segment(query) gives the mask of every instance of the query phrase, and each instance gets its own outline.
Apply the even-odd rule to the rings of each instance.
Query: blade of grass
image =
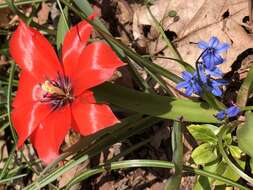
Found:
[[[75,177],[68,183],[64,189],[68,189],[75,184],[80,182],[92,176],[100,173],[107,172],[109,168],[109,170],[114,170],[130,168],[150,167],[161,168],[165,168],[169,169],[171,168],[175,168],[174,164],[170,162],[157,160],[125,160],[127,161],[122,161],[114,162],[109,165],[100,166],[94,169],[87,170],[76,177]],[[223,182],[229,185],[240,188],[242,190],[249,190],[249,188],[245,187],[242,185],[234,181],[229,179],[207,171],[187,166],[183,166],[183,170],[194,173],[197,175],[201,175],[215,179]]]
[[[15,144],[17,143],[17,136],[12,124],[11,117],[11,103],[12,95],[11,95],[12,93],[13,81],[15,73],[16,65],[14,62],[11,62],[10,72],[9,77],[7,93],[6,98],[7,96],[7,113],[10,126],[10,128],[12,136],[13,139]]]
[[[17,175],[6,179],[0,180],[0,184],[13,183],[13,181],[27,176],[29,174],[20,174],[22,175]]]
[[[176,190],[180,189],[180,185],[182,176],[183,168],[183,151],[182,132],[182,127],[180,122],[176,121],[174,121],[172,132],[172,145],[173,157],[173,161],[175,168],[175,172],[173,176],[171,177],[170,178],[165,185],[165,189],[163,190]]]
[[[253,67],[252,65],[248,73],[246,78],[244,80],[238,92],[236,103],[239,106],[245,106],[247,102],[249,96],[253,88]]]
[[[68,8],[67,6],[63,9],[59,0],[57,0],[57,3],[59,7],[61,14],[57,27],[56,40],[56,42],[57,50],[60,51],[62,43],[63,43],[65,35],[69,29],[68,20]]]
[[[7,160],[4,164],[4,166],[0,174],[0,179],[2,179],[7,175],[8,171],[9,163],[10,165],[11,161],[13,158],[15,154],[15,147],[16,146],[12,147],[11,151]]]

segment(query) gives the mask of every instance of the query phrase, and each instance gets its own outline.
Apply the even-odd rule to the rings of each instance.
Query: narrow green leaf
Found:
[[[94,89],[95,94],[98,101],[103,102],[107,102],[125,109],[140,113],[162,118],[176,120],[182,116],[184,121],[200,122],[207,123],[220,123],[213,115],[217,111],[209,108],[207,104],[203,103],[197,102],[190,100],[177,99],[164,96],[153,95],[137,91],[130,89],[117,85],[109,83],[106,83]]]
[[[63,10],[63,11],[59,19],[58,25],[57,28],[56,40],[56,44],[58,51],[61,49],[62,44],[64,40],[65,35],[67,32],[69,28],[68,27],[67,21],[68,15],[68,7],[66,6]]]
[[[238,106],[245,106],[247,102],[249,96],[252,90],[253,86],[253,66],[251,66],[251,67],[248,73],[246,78],[244,79],[243,83],[240,88],[238,93],[237,100],[236,102]],[[250,63],[252,64],[252,62]]]
[[[165,185],[165,190],[177,190],[181,187],[180,186],[182,176],[183,166],[183,151],[182,132],[182,127],[180,122],[176,121],[175,121],[173,126],[172,135],[172,144],[173,158],[173,162],[175,166],[175,172],[173,176],[171,177],[170,178]]]
[[[208,125],[189,125],[191,126],[187,127],[192,136],[196,139],[195,140],[203,142],[208,143],[216,144],[218,140],[217,139],[216,135],[215,134],[211,129],[206,126]]]
[[[114,162],[107,166],[100,166],[94,169],[90,169],[81,173],[78,177],[74,178],[68,183],[66,188],[64,189],[68,189],[75,184],[80,182],[96,174],[108,171],[108,167],[112,170],[122,169],[126,168],[143,167],[147,167],[168,168],[175,168],[174,164],[166,161],[154,160],[128,160],[124,161]],[[242,185],[227,178],[217,175],[213,173],[195,168],[192,168],[188,166],[184,166],[184,168],[183,168],[185,171],[194,172],[195,174],[213,178],[214,179],[222,181],[228,184],[241,189],[242,190],[249,190],[249,188],[245,187]]]
[[[247,112],[246,115],[246,122],[238,127],[237,132],[238,144],[241,150],[242,150],[246,153],[252,158],[253,158],[253,113],[251,112]]]

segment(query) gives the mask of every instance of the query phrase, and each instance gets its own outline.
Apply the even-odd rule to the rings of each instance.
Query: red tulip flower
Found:
[[[80,22],[79,24],[71,28],[67,33],[64,40],[62,50],[62,58],[60,62],[54,50],[46,38],[33,28],[27,26],[24,22],[20,21],[18,28],[14,33],[10,41],[10,54],[22,70],[17,93],[13,103],[12,119],[13,125],[17,132],[19,138],[17,147],[21,147],[26,139],[29,137],[39,156],[45,163],[49,163],[58,156],[60,147],[70,127],[82,135],[89,135],[95,133],[100,130],[113,125],[119,122],[111,110],[107,105],[97,103],[90,89],[110,79],[117,68],[124,65],[123,63],[106,43],[99,41],[89,44],[87,42],[92,31],[92,26],[85,21]]]

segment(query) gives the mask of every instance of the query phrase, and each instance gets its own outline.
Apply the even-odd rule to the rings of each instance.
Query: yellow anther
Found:
[[[62,89],[59,88],[53,85],[50,81],[46,80],[41,86],[41,87],[43,90],[44,91],[50,94],[65,95],[65,94]]]

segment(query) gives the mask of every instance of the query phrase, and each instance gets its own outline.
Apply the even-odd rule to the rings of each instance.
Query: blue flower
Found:
[[[226,117],[228,117],[228,118],[237,116],[240,112],[240,111],[239,107],[235,106],[232,106],[228,108],[229,109],[223,110],[221,111],[216,114],[215,117],[220,120],[222,120]]]
[[[202,56],[202,59],[205,65],[206,69],[211,70],[213,70],[215,66],[220,64],[223,63],[224,59],[219,55],[221,52],[225,51],[229,48],[229,44],[225,43],[220,43],[218,39],[219,38],[212,36],[214,37],[211,37],[208,43],[201,41],[198,43],[198,47],[205,50],[203,51],[205,51]]]
[[[217,67],[215,65],[215,68],[214,66],[212,70],[207,69],[205,70],[208,75],[215,77],[222,77],[223,75],[222,71]]]
[[[183,88],[187,89],[185,91],[185,95],[190,96],[194,93],[196,94],[200,94],[201,90],[201,88],[198,82],[197,78],[197,74],[196,71],[193,75],[189,72],[185,71],[182,72],[182,76],[184,80],[184,81],[177,84],[176,89],[178,89],[178,90],[182,88]]]

